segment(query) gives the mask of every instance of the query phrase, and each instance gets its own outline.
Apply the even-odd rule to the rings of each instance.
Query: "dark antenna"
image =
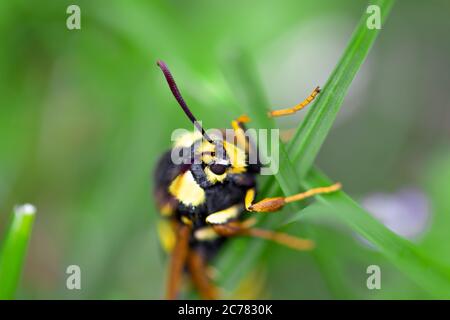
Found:
[[[203,128],[192,113],[183,98],[170,71],[167,66],[162,60],[157,60],[157,64],[161,69],[165,77],[171,91],[179,104],[187,116],[194,125],[202,134],[204,138],[210,142],[213,140],[208,136]]]

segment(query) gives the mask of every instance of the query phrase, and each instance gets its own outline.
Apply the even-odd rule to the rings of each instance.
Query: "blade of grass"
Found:
[[[437,298],[450,298],[450,270],[439,263],[431,259],[421,250],[415,245],[391,231],[364,210],[352,199],[342,191],[331,195],[325,196],[317,196],[317,200],[322,204],[325,204],[327,208],[327,214],[332,214],[336,216],[353,230],[376,246],[397,268],[403,272],[424,289]],[[319,186],[330,184],[331,180],[315,168],[310,171],[305,179],[301,182],[302,188],[313,188]]]
[[[300,178],[304,177],[311,167],[335,119],[350,85],[360,67],[361,67],[380,31],[377,29],[368,29],[367,23],[368,14],[364,13],[361,18],[351,40],[337,66],[334,70],[320,94],[319,94],[313,107],[310,108],[304,120],[298,128],[288,148],[292,161],[296,164]],[[395,0],[380,0],[378,1],[370,1],[370,4],[379,6],[381,15],[381,23],[383,27]]]
[[[36,212],[35,207],[29,204],[26,204],[15,208],[11,224],[5,238],[0,254],[0,299],[13,299],[18,285],[22,268],[26,253],[27,247],[31,234],[32,227]]]
[[[266,129],[271,129],[275,128],[274,120],[267,117],[268,102],[262,90],[253,66],[252,61],[246,53],[240,51],[240,54],[233,57],[227,68],[225,73],[234,90],[249,112],[252,119],[252,126],[257,128]],[[263,249],[266,245],[266,242],[259,239],[239,239],[231,244],[232,248],[226,250],[217,258],[218,269],[221,270],[218,281],[222,287],[230,291],[237,285],[239,281],[258,259],[261,255]],[[271,158],[272,166],[278,167],[279,171],[275,176],[279,185],[286,194],[292,194],[297,192],[300,188],[294,167],[290,163],[284,144],[279,141],[279,156]],[[280,214],[272,215],[259,215],[259,224],[268,229],[272,229],[281,224],[285,219],[287,215],[287,210],[283,210]],[[260,192],[261,196],[267,195],[274,185],[270,177]],[[267,141],[262,140],[258,140],[258,145],[260,150],[267,150]],[[295,213],[302,208],[302,203],[293,203],[290,209],[294,208]],[[238,267],[236,267],[236,261],[238,261]],[[243,88],[244,90],[238,91]]]
[[[263,91],[250,58],[244,51],[240,50],[238,54],[228,58],[228,62],[224,72],[227,79],[239,100],[245,106],[251,117],[252,121],[252,127],[260,129],[271,129],[276,127],[273,119],[267,117],[267,112],[269,105],[268,101]],[[220,272],[218,279],[221,287],[226,289],[231,292],[246,273],[260,257],[264,247],[266,246],[266,241],[258,239],[253,239],[244,238],[237,239],[230,244],[231,248],[223,250],[217,259],[216,263]],[[296,174],[294,169],[290,164],[284,144],[280,143],[279,158],[277,164],[272,164],[279,167],[279,173],[275,176],[279,185],[287,191],[292,190],[299,190],[300,186],[295,178]],[[259,216],[259,224],[268,229],[274,228],[283,222],[287,214],[287,210],[283,210],[279,215],[263,215]],[[261,196],[267,195],[271,189],[273,182],[270,177],[267,182],[261,189]],[[267,141],[258,141],[259,149],[265,149]],[[293,204],[296,212],[302,208],[300,203]],[[238,261],[238,267],[236,267],[236,261]],[[272,159],[274,162],[278,159]]]
[[[380,30],[368,30],[366,24],[367,15],[364,13],[357,27],[343,56],[332,74],[315,104],[311,109],[302,125],[297,131],[289,147],[289,151],[294,154],[295,159],[311,151],[306,160],[298,164],[302,166],[301,176],[305,174],[312,164],[340,108],[346,92],[357,71],[361,66],[367,55]],[[241,99],[248,108],[257,128],[274,128],[273,122],[265,117],[268,104],[249,64],[245,59],[239,59],[237,64],[232,65],[236,70],[228,72],[232,74],[234,87],[240,89],[239,93],[244,95],[245,99]],[[236,246],[224,253],[218,260],[218,264],[225,267],[219,278],[219,284],[228,289],[233,288],[241,277],[252,267],[264,247],[264,243],[255,239],[250,239],[231,244]],[[275,176],[284,194],[288,195],[296,193],[300,189],[298,183],[298,176],[287,155],[284,145],[280,142],[280,156],[279,171]],[[380,7],[382,23],[384,23],[393,4],[394,0],[380,0],[370,2]],[[274,227],[280,220],[280,215],[268,215],[261,218],[263,227]],[[244,259],[236,254],[242,251],[243,246],[247,246],[246,252],[253,252]],[[269,180],[260,196],[265,196],[273,182]],[[300,211],[303,205],[296,203],[290,206]]]
[[[414,245],[391,232],[361,208],[344,193],[340,193],[319,197],[322,201],[326,201],[330,208],[334,208],[333,212],[337,211],[337,216],[345,222],[355,231],[376,245],[387,258],[402,271],[433,295],[437,297],[448,297],[450,290],[450,275],[448,270],[429,258]],[[303,124],[298,130],[289,149],[295,162],[300,164],[300,175],[304,176],[313,162],[332,124],[341,105],[345,94],[357,70],[362,63],[377,35],[368,33],[365,29],[365,18],[363,18],[344,56],[325,87],[324,93],[309,113]],[[235,271],[231,273],[233,276],[229,282],[225,275],[221,278],[225,284],[237,280],[252,264],[259,254],[251,250],[257,249],[263,250],[263,243],[249,239],[248,244],[241,240],[239,245],[241,249],[246,245],[250,245],[246,252],[251,251],[252,255],[246,255],[242,263],[228,263]],[[301,186],[305,188],[330,184],[331,182],[321,178],[318,172],[314,171],[311,176],[302,181]],[[296,172],[290,176],[285,173],[289,171],[282,169],[276,177],[285,195],[291,193],[288,181],[298,176]],[[246,74],[240,84],[250,92],[257,85],[250,72],[241,66],[240,71]],[[254,90],[256,99],[248,99],[247,104],[260,107],[264,105],[260,88]],[[379,1],[378,3],[384,13],[382,17],[383,22],[394,1]],[[285,165],[292,167],[290,161],[286,157]],[[272,126],[267,121],[263,120],[265,126]],[[358,46],[363,46],[362,50],[358,50]],[[266,221],[265,225],[273,224]],[[307,155],[306,160],[301,160]]]
[[[350,43],[336,68],[327,82],[323,91],[296,132],[288,148],[290,157],[296,165],[298,177],[303,178],[309,171],[335,119],[344,99],[346,93],[356,73],[362,64],[378,34],[377,30],[371,30],[366,27],[367,16],[363,15]],[[403,271],[425,289],[439,297],[448,297],[450,293],[450,275],[449,271],[433,262],[408,241],[397,236],[376,220],[344,193],[340,191],[339,195],[319,197],[331,205],[338,206],[339,210],[333,210],[341,219],[362,236],[377,246],[390,260],[396,266]],[[394,1],[386,0],[370,3],[379,5],[381,12],[382,26],[385,21]],[[302,188],[306,189],[316,186],[326,185],[333,182],[322,179],[321,183],[313,183],[308,179],[300,179]],[[316,170],[311,173],[311,178],[317,179],[321,174]],[[331,199],[339,200],[338,204]]]

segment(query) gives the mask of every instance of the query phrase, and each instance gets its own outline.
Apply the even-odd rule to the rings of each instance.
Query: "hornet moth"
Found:
[[[255,219],[244,219],[243,212],[271,212],[280,209],[287,203],[299,201],[312,196],[337,191],[342,187],[339,183],[330,186],[317,188],[290,196],[268,198],[255,202],[256,190],[256,178],[260,171],[261,166],[259,162],[249,164],[248,157],[251,148],[256,148],[245,134],[245,125],[250,119],[246,116],[242,116],[231,122],[235,138],[231,141],[219,135],[209,136],[193,115],[182,96],[166,64],[162,60],[156,63],[162,71],[172,93],[186,115],[198,130],[182,136],[175,141],[174,146],[161,157],[156,167],[154,178],[155,187],[154,194],[161,218],[158,225],[158,231],[162,247],[170,256],[166,295],[166,299],[176,299],[179,293],[184,272],[189,276],[193,285],[203,299],[218,299],[218,291],[208,273],[208,263],[214,256],[229,237],[240,236],[257,237],[273,241],[297,250],[308,250],[313,248],[314,244],[311,240],[297,238],[284,233],[255,228]],[[268,114],[274,117],[292,114],[308,105],[320,91],[319,86],[302,102],[292,108],[273,111]],[[190,158],[187,163],[175,164],[171,156],[174,150],[183,156]]]

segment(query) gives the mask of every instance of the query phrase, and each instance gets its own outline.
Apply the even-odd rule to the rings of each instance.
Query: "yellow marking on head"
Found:
[[[240,207],[236,205],[228,208],[211,214],[206,218],[206,222],[210,224],[224,224],[232,220],[237,218],[240,212]]]
[[[246,171],[246,155],[244,151],[233,144],[226,141],[223,142],[224,148],[230,160],[232,167],[230,170],[231,173],[242,173]]]
[[[210,154],[203,154],[201,159],[203,163],[208,164],[212,162],[215,158]]]
[[[202,133],[196,130],[197,131],[191,132],[186,132],[186,133],[179,136],[175,141],[173,146],[176,147],[189,147],[194,144],[197,140],[202,139]]]
[[[157,225],[157,229],[162,248],[168,253],[172,251],[175,245],[176,240],[176,236],[171,224],[168,220],[160,220]]]
[[[196,239],[201,241],[210,240],[214,240],[218,238],[219,237],[212,227],[204,227],[195,231],[194,235]]]
[[[217,182],[221,182],[226,178],[227,174],[226,172],[221,175],[217,175],[212,172],[209,167],[206,167],[204,170],[204,171],[209,182],[213,183],[213,184]]]
[[[255,196],[255,190],[256,189],[252,188],[248,190],[247,191],[245,197],[245,207],[247,211],[250,211],[249,208],[252,204],[254,200]]]
[[[190,170],[189,170],[175,178],[169,187],[169,192],[174,196],[181,202],[186,205],[190,205],[195,206],[202,204],[205,200],[205,193],[203,189],[198,185],[193,176]]]

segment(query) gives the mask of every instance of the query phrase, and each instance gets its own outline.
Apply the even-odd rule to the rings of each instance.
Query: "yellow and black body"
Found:
[[[190,248],[195,250],[208,260],[215,254],[226,238],[214,231],[213,224],[222,224],[240,219],[241,215],[245,210],[245,196],[248,190],[256,187],[256,176],[259,172],[260,168],[259,164],[248,165],[246,152],[230,142],[224,141],[219,136],[214,143],[204,140],[201,134],[187,133],[176,141],[173,149],[166,152],[161,158],[155,170],[155,198],[163,219],[162,224],[185,224],[190,226],[191,236],[189,242]],[[165,249],[169,252],[173,249],[175,234],[171,228],[160,226],[160,236]],[[175,153],[183,158],[190,157],[182,164],[174,164],[171,156]],[[222,148],[222,158],[217,157],[216,148]],[[200,158],[201,162],[195,163],[194,158]]]
[[[163,155],[156,166],[154,178],[155,187],[154,194],[161,217],[158,228],[162,246],[170,256],[166,298],[177,299],[183,273],[187,272],[196,288],[203,298],[213,299],[218,297],[218,291],[211,281],[207,266],[210,259],[214,257],[228,237],[239,236],[251,236],[263,238],[300,250],[310,249],[314,246],[311,240],[297,238],[281,233],[254,228],[255,219],[243,219],[243,212],[265,212],[276,211],[291,201],[298,201],[316,194],[332,192],[340,189],[340,184],[314,189],[288,197],[267,198],[255,203],[257,176],[260,171],[260,163],[257,155],[255,163],[249,162],[249,152],[257,153],[257,148],[245,134],[245,123],[249,121],[248,117],[244,116],[232,121],[233,135],[225,134],[225,130],[216,130],[211,134],[207,134],[192,114],[182,97],[170,72],[164,62],[159,61],[158,65],[162,70],[172,92],[185,113],[196,127],[195,131],[184,134],[175,141],[173,147]],[[313,99],[319,91],[317,87],[308,98],[296,107],[277,111],[272,116],[288,114],[301,109]]]

